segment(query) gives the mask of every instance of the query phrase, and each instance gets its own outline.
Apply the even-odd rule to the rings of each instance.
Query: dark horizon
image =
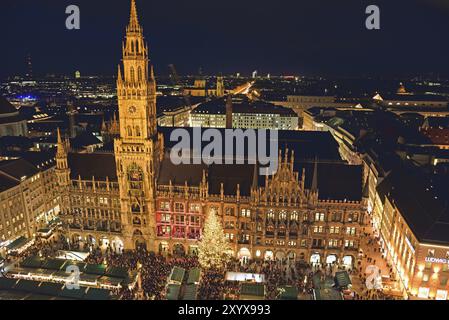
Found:
[[[443,0],[413,0],[381,1],[350,0],[340,4],[330,0],[276,2],[248,0],[244,2],[233,0],[217,3],[201,0],[190,3],[179,1],[154,2],[137,0],[138,13],[150,50],[150,56],[158,76],[168,75],[168,64],[174,63],[181,76],[197,74],[200,66],[205,74],[234,74],[238,72],[247,77],[254,69],[260,75],[316,75],[345,77],[370,76],[396,77],[434,74],[445,77],[449,75],[449,43],[446,38],[449,33],[449,4]],[[24,0],[7,0],[2,3],[3,10],[0,25],[4,33],[4,49],[0,53],[0,58],[3,63],[0,73],[0,79],[26,73],[26,56],[31,54],[34,74],[41,76],[49,73],[71,75],[78,69],[82,75],[115,75],[121,56],[121,46],[129,16],[129,0],[117,1],[74,1],[60,0],[56,6],[51,0],[28,1]],[[381,13],[381,30],[366,30],[365,25],[365,7],[370,4],[379,5]],[[81,30],[67,30],[65,26],[65,7],[71,4],[79,5],[81,13]]]

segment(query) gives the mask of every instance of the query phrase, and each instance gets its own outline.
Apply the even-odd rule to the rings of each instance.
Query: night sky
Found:
[[[244,76],[257,69],[259,73],[354,76],[367,75],[399,76],[434,73],[447,76],[449,72],[449,0],[443,0],[279,0],[275,1],[259,0],[167,0],[161,1],[137,0],[139,18],[150,47],[150,56],[157,74],[167,74],[169,63],[175,64],[179,74],[196,74],[200,65],[206,74],[241,72]],[[25,60],[28,53],[32,56],[34,73],[40,75],[48,73],[71,74],[80,69],[82,75],[93,74],[113,75],[121,58],[121,43],[129,17],[129,0],[2,0],[0,6],[1,53],[0,78],[17,74],[22,75],[26,72]],[[381,12],[381,30],[368,31],[365,27],[365,7],[370,4],[379,5]],[[71,4],[79,5],[81,12],[81,30],[66,30],[65,25],[65,7]]]

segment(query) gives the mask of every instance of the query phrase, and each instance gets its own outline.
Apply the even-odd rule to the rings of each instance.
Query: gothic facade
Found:
[[[294,145],[313,138],[311,134],[291,131],[285,133],[288,137],[279,153],[279,169],[274,176],[259,176],[257,166],[249,164],[236,165],[173,165],[168,156],[167,132],[158,132],[156,121],[156,83],[142,29],[138,22],[136,6],[132,0],[130,20],[123,45],[123,67],[118,68],[117,90],[119,110],[119,136],[114,139],[114,152],[70,153],[68,145],[58,133],[57,175],[61,197],[61,215],[69,241],[111,246],[115,251],[143,246],[152,251],[164,253],[195,253],[206,215],[211,209],[219,214],[234,255],[242,259],[268,259],[299,258],[318,263],[338,261],[353,265],[358,255],[360,234],[364,221],[367,201],[363,191],[363,174],[361,166],[349,166],[342,161],[325,155],[311,157],[295,154],[292,148],[288,149],[287,144]],[[317,147],[310,143],[310,149]]]

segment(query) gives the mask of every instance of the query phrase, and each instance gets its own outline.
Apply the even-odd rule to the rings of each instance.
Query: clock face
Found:
[[[136,111],[136,107],[132,106],[130,107],[129,108],[129,112],[131,113],[135,113]]]

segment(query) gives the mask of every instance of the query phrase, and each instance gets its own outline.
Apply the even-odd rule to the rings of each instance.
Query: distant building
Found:
[[[81,74],[80,71],[76,71],[75,74],[75,78],[77,79],[81,78]]]
[[[194,97],[198,97],[215,96],[220,97],[224,96],[225,92],[223,77],[219,75],[216,80],[215,88],[209,88],[208,83],[206,79],[202,78],[195,79],[193,87],[186,87],[183,93]]]
[[[164,127],[185,127],[189,125],[190,113],[194,106],[201,102],[205,101],[205,97],[189,97],[188,101],[184,98],[176,96],[157,96],[157,122],[159,126]]]
[[[357,99],[352,99],[338,98],[332,95],[287,95],[287,101],[272,101],[272,103],[286,107],[290,108],[298,114],[300,118],[304,118],[304,111],[312,107],[325,107],[329,108],[338,107],[349,107],[353,106],[357,104]]]
[[[76,150],[81,153],[91,153],[100,148],[103,147],[103,142],[97,137],[92,133],[87,131],[83,131],[85,132],[82,132],[78,135],[70,140],[70,144],[73,149]]]
[[[437,180],[447,179],[447,177],[435,177],[427,176],[412,168],[403,168],[392,172],[377,186],[377,193],[383,209],[374,211],[376,221],[380,221],[379,226],[381,243],[387,260],[393,265],[398,275],[398,283],[401,288],[413,297],[424,299],[448,300],[449,280],[449,210],[447,204],[448,194],[448,184]]]
[[[429,117],[425,119],[422,128],[421,126],[421,131],[425,136],[429,138],[432,144],[442,149],[449,149],[449,117]]]
[[[27,128],[27,121],[22,117],[17,109],[5,98],[0,96],[0,136],[27,136],[28,129]]]
[[[59,212],[59,207],[55,169],[56,163],[54,157],[54,152],[27,152],[22,156],[15,159],[4,161],[0,161],[0,243],[10,241],[22,236],[30,238],[36,234],[38,229],[47,226],[48,223],[56,217]]]
[[[238,97],[234,96],[232,99],[232,128],[250,128],[288,130],[298,130],[298,115],[290,109],[260,101],[251,101],[244,97]],[[227,113],[226,103],[227,99],[223,98],[214,100],[201,104],[190,113],[190,124],[194,127],[207,127],[226,128],[227,114],[229,120],[229,106]]]
[[[218,76],[220,77],[217,77],[216,92],[216,96],[219,97],[223,97],[225,94],[224,80],[222,76]]]
[[[179,107],[175,109],[164,111],[162,115],[159,116],[157,120],[159,126],[164,127],[184,127],[189,125],[190,113],[193,107],[187,106]]]
[[[117,79],[120,136],[114,139],[114,152],[82,153],[69,152],[66,144],[58,137],[57,167],[58,191],[61,195],[61,218],[69,243],[81,242],[85,245],[110,245],[114,251],[129,250],[142,247],[163,254],[196,254],[206,215],[213,211],[220,217],[234,256],[244,262],[250,259],[267,260],[302,260],[321,266],[338,262],[352,268],[357,264],[362,229],[365,222],[366,200],[363,195],[363,171],[361,166],[346,165],[339,156],[336,143],[329,133],[279,130],[279,169],[271,176],[260,176],[256,165],[196,164],[173,164],[168,155],[174,144],[169,138],[174,129],[156,127],[156,83],[137,16],[136,3],[132,1],[130,22],[125,41],[123,77],[120,67]],[[297,127],[297,116],[293,111],[262,102],[250,102],[236,97],[233,102],[233,122],[242,127],[282,128]],[[225,97],[201,105],[194,110],[199,115],[209,112],[222,118],[218,127],[225,127]]]
[[[445,108],[449,105],[447,99],[441,96],[431,95],[417,95],[413,94],[401,93],[402,94],[389,95],[377,94],[372,98],[375,102],[384,107],[397,108],[423,108],[421,107],[430,108]],[[399,92],[403,92],[402,90]]]

